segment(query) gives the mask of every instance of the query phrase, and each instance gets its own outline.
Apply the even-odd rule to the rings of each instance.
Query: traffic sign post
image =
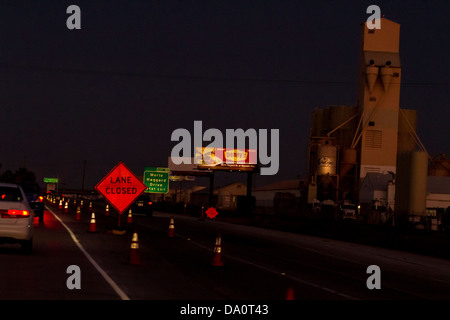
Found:
[[[147,187],[139,179],[123,162],[119,162],[95,187],[98,192],[103,195],[108,202],[119,212],[119,227],[120,225],[120,216],[135,200],[138,197],[142,194]]]
[[[150,193],[162,193],[166,194],[169,190],[169,175],[170,171],[169,168],[153,167],[145,167],[143,179],[145,184],[146,188],[145,192]]]

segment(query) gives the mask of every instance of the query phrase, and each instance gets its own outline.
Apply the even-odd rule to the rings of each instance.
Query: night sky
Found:
[[[167,166],[167,159],[176,143],[171,141],[171,133],[178,128],[186,128],[193,134],[193,120],[203,120],[203,129],[280,129],[280,170],[276,176],[256,177],[256,185],[306,175],[308,136],[311,112],[316,108],[332,105],[356,105],[360,26],[370,16],[365,11],[370,4],[378,4],[384,17],[401,24],[400,53],[403,66],[400,107],[418,110],[418,134],[430,154],[450,153],[449,107],[450,103],[450,1],[235,1],[229,0],[187,1],[146,0],[36,1],[2,0],[0,6],[0,154],[1,171],[25,166],[36,173],[38,178],[58,176],[70,188],[81,188],[83,160],[87,161],[85,186],[90,189],[121,160],[139,176],[146,166]],[[81,30],[70,30],[66,28],[67,6],[75,4],[81,8]],[[222,175],[223,181],[246,178],[239,175]]]

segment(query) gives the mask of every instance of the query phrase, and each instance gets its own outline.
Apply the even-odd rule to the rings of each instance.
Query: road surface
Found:
[[[35,224],[34,250],[31,255],[23,255],[16,245],[0,245],[0,299],[29,299],[58,300],[65,299],[108,300],[112,299],[169,300],[284,300],[288,297],[300,300],[309,299],[319,300],[426,299],[450,299],[450,261],[408,253],[309,236],[221,222],[207,219],[203,221],[189,216],[173,215],[175,224],[175,237],[168,238],[168,228],[171,214],[154,212],[153,217],[134,215],[132,225],[125,224],[126,216],[122,217],[121,224],[127,232],[121,235],[112,232],[118,226],[118,217],[114,212],[107,216],[101,211],[96,213],[97,233],[87,233],[91,216],[87,209],[83,208],[81,221],[76,221],[74,210],[65,213],[54,205],[48,204],[44,224]],[[379,266],[381,289],[368,289],[366,281],[372,275],[367,273],[367,268],[372,265]],[[128,256],[134,231],[138,234],[140,265],[130,265]],[[211,266],[216,238],[220,233],[222,241],[223,268]],[[73,273],[68,273],[67,268],[74,265],[79,266],[81,289],[69,289],[66,282]]]

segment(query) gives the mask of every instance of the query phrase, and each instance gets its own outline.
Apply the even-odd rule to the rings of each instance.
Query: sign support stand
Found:
[[[211,172],[209,176],[210,180],[209,191],[209,202],[208,207],[212,207],[214,206],[213,202],[214,202],[213,194],[214,190],[214,172]]]

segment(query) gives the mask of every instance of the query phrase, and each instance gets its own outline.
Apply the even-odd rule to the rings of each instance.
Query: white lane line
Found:
[[[112,288],[118,295],[122,300],[131,300],[126,294],[115,282],[98,264],[92,257],[84,248],[70,228],[54,213],[50,208],[46,207],[49,212],[59,221],[68,232],[74,242],[99,273],[100,273],[105,280]]]

